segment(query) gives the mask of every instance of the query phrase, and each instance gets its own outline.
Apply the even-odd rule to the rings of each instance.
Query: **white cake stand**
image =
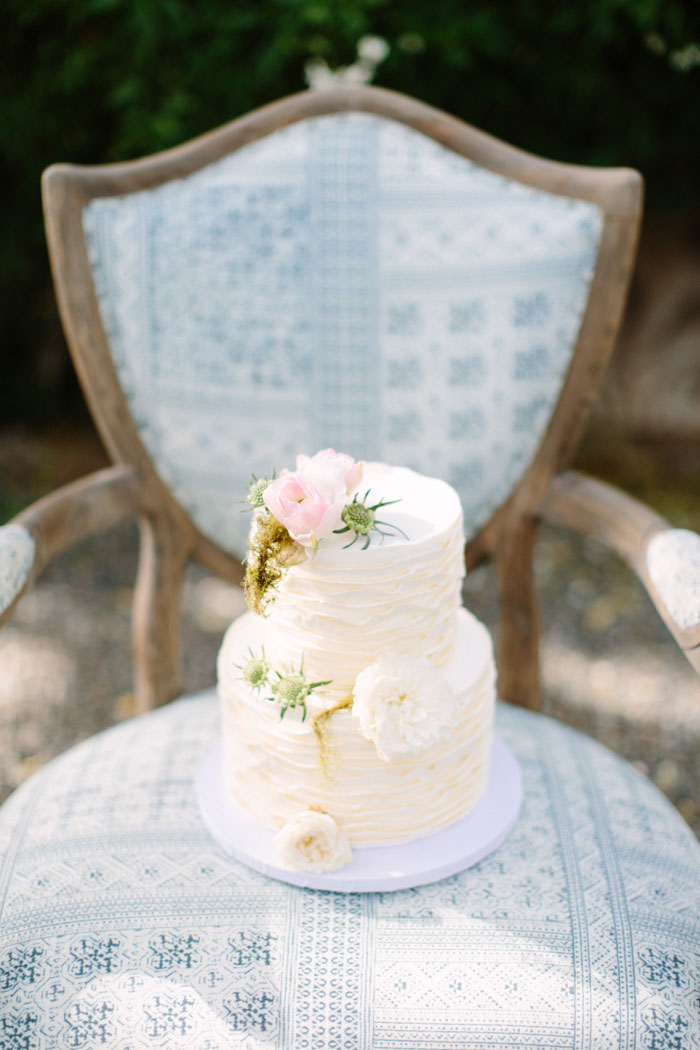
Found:
[[[198,772],[195,783],[198,801],[205,825],[216,841],[239,861],[268,876],[300,887],[347,892],[387,891],[410,888],[436,881],[468,868],[496,849],[505,839],[517,822],[522,800],[522,780],[520,768],[513,754],[500,738],[494,737],[489,783],[482,799],[468,815],[435,834],[402,844],[380,847],[353,848],[353,862],[339,870],[321,874],[293,871],[281,867],[274,846],[275,833],[238,807],[225,785],[222,770],[222,746],[220,740],[208,751]]]

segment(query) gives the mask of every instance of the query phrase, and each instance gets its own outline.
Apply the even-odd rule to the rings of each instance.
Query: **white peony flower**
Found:
[[[373,741],[380,757],[386,761],[402,755],[420,752],[448,736],[454,725],[457,713],[457,701],[450,687],[440,672],[426,658],[400,653],[385,653],[358,675],[354,686],[352,714],[358,719],[360,732],[367,739]]]
[[[352,852],[347,839],[330,814],[314,810],[308,810],[302,812],[284,826],[274,840],[277,853],[284,866],[289,870],[321,873],[340,869],[352,861]]]

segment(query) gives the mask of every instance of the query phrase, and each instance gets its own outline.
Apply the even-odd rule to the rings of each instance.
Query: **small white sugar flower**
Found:
[[[320,873],[336,870],[348,865],[352,859],[352,852],[347,839],[330,814],[311,809],[300,813],[285,825],[275,838],[276,851],[284,867],[290,870]]]
[[[386,761],[402,755],[420,752],[447,737],[454,726],[457,713],[457,701],[449,685],[439,671],[426,658],[400,653],[386,653],[358,675],[353,691],[352,715],[358,719],[360,733],[375,744],[379,756]]]

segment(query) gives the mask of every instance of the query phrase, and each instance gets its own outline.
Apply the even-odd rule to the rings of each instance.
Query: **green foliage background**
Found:
[[[392,0],[4,0],[4,38],[0,46],[0,118],[7,184],[0,242],[0,336],[4,381],[0,398],[0,421],[35,421],[71,412],[80,404],[60,334],[50,283],[41,216],[39,186],[41,170],[58,160],[92,164],[136,157],[176,144],[273,99],[304,88],[303,65],[312,57],[324,58],[332,68],[353,62],[357,40],[368,32],[384,37],[392,48],[374,82],[419,97],[524,148],[557,159],[601,165],[630,164],[645,173],[650,207],[683,207],[695,203],[700,172],[697,107],[700,66],[691,45],[700,43],[700,4],[693,0]]]

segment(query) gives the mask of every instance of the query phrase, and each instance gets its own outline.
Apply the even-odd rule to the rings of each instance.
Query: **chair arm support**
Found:
[[[671,633],[695,669],[700,673],[700,536],[688,530],[675,529],[649,507],[612,486],[574,471],[565,471],[552,479],[538,511],[543,519],[597,540],[626,560],[641,581]]]
[[[0,530],[0,626],[9,618],[18,600],[44,568],[58,555],[75,543],[137,514],[140,508],[139,486],[133,468],[119,465],[99,471],[69,484],[41,499],[24,510]]]
[[[645,564],[646,544],[653,534],[669,528],[667,522],[649,507],[611,485],[568,469],[552,479],[540,506],[540,514],[543,519],[568,528],[597,540],[624,558],[638,574]]]

